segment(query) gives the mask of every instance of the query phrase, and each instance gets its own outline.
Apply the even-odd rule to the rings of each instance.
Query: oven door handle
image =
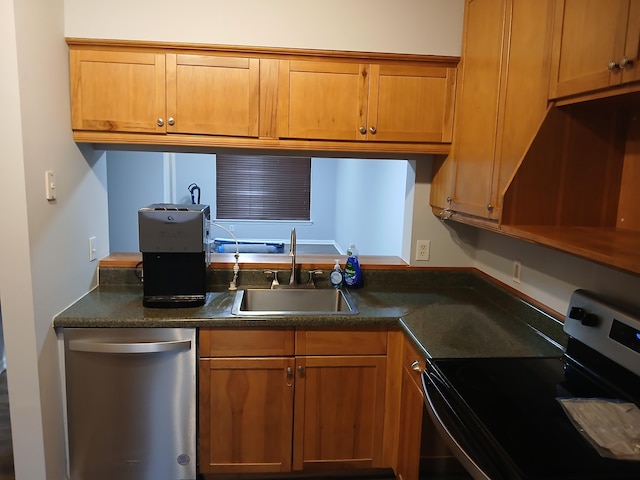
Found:
[[[497,480],[497,478],[489,476],[478,464],[455,437],[447,426],[439,410],[436,399],[438,398],[447,405],[442,407],[451,411],[451,415],[455,415],[445,397],[437,386],[435,376],[429,372],[425,371],[422,376],[423,389],[425,396],[425,402],[430,416],[437,430],[447,445],[472,477],[476,480]]]

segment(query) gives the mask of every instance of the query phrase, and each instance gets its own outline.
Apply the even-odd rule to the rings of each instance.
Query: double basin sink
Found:
[[[350,315],[357,314],[358,310],[348,292],[340,289],[289,288],[257,289],[246,289],[237,291],[232,309],[232,314],[243,316],[294,315]]]

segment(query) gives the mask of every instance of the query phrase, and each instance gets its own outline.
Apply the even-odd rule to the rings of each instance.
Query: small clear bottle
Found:
[[[344,280],[343,272],[341,268],[339,263],[339,259],[335,259],[335,264],[330,274],[330,282],[334,288],[342,288]]]

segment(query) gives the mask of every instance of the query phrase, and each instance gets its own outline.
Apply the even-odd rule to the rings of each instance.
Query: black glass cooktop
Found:
[[[502,478],[533,480],[544,479],[589,480],[640,479],[640,462],[612,460],[600,456],[569,420],[556,398],[566,397],[622,398],[624,394],[596,380],[589,373],[563,358],[488,358],[431,360],[429,368],[434,369],[439,377],[444,378],[448,399],[474,437],[490,451],[497,452],[492,463],[498,463]]]

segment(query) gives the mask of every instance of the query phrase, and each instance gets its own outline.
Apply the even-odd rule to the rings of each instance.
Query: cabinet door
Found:
[[[77,130],[152,133],[165,133],[165,54],[97,50],[70,49],[70,66],[72,129]]]
[[[520,0],[511,2],[510,31],[505,72],[501,81],[501,85],[495,161],[493,171],[491,194],[489,203],[493,205],[492,218],[501,218],[503,201],[502,196],[519,164],[539,129],[548,108],[548,90],[545,80],[550,70],[549,59],[550,40],[552,31],[554,0]]]
[[[417,480],[421,478],[438,478],[438,472],[451,472],[452,479],[455,471],[462,478],[467,478],[464,470],[447,447],[424,407],[424,398],[422,388],[422,373],[425,367],[424,355],[418,353],[409,342],[405,340],[403,350],[401,389],[397,470],[398,480]]]
[[[294,389],[293,358],[221,358],[200,360],[199,401],[200,472],[204,473],[285,472],[291,470],[291,449]]]
[[[398,446],[397,473],[399,480],[418,480],[419,476],[422,438],[422,430],[424,407],[424,399],[421,384],[421,373],[424,368],[424,363],[423,355],[419,355],[406,338],[403,343],[402,356],[401,390]],[[417,369],[413,369],[414,362],[418,362]]]
[[[371,65],[368,109],[367,140],[409,142],[450,142],[452,133],[454,90],[456,78],[456,68],[391,65]]]
[[[382,441],[384,414],[386,356],[317,357],[296,357],[296,392],[294,426],[294,447],[293,466],[294,470],[357,468],[370,468],[382,466]]]
[[[627,30],[627,20],[629,12],[629,0],[566,0],[558,1],[555,15],[554,38],[552,54],[552,68],[550,84],[550,99],[586,92],[620,83],[622,79],[623,72],[619,70],[610,71],[608,67],[610,62],[619,62],[624,55]]]
[[[167,58],[167,65],[168,133],[179,133],[254,137],[258,137],[259,95],[259,59],[207,55],[169,54]]]
[[[624,56],[632,62],[629,66],[625,67],[622,73],[622,79],[623,83],[640,80],[640,0],[630,0],[629,12],[627,30],[627,36],[625,44]]]
[[[549,70],[548,51],[552,26],[553,0],[469,0],[467,4],[460,92],[458,99],[453,154],[455,165],[454,193],[451,207],[454,211],[492,220],[500,220],[502,211],[502,195],[527,148],[534,137],[547,110],[547,89],[546,80]]]
[[[453,149],[452,155],[455,160],[455,184],[451,208],[456,211],[482,217],[491,217],[493,207],[491,203],[493,170],[496,148],[496,141],[503,46],[505,23],[506,0],[467,0],[465,14],[465,25],[463,41],[463,53],[461,61],[460,87],[458,91]]]
[[[369,82],[368,65],[347,62],[313,61],[296,61],[282,60],[280,64],[280,79],[278,101],[278,133],[281,138],[319,139],[328,140],[366,140],[367,97]]]

